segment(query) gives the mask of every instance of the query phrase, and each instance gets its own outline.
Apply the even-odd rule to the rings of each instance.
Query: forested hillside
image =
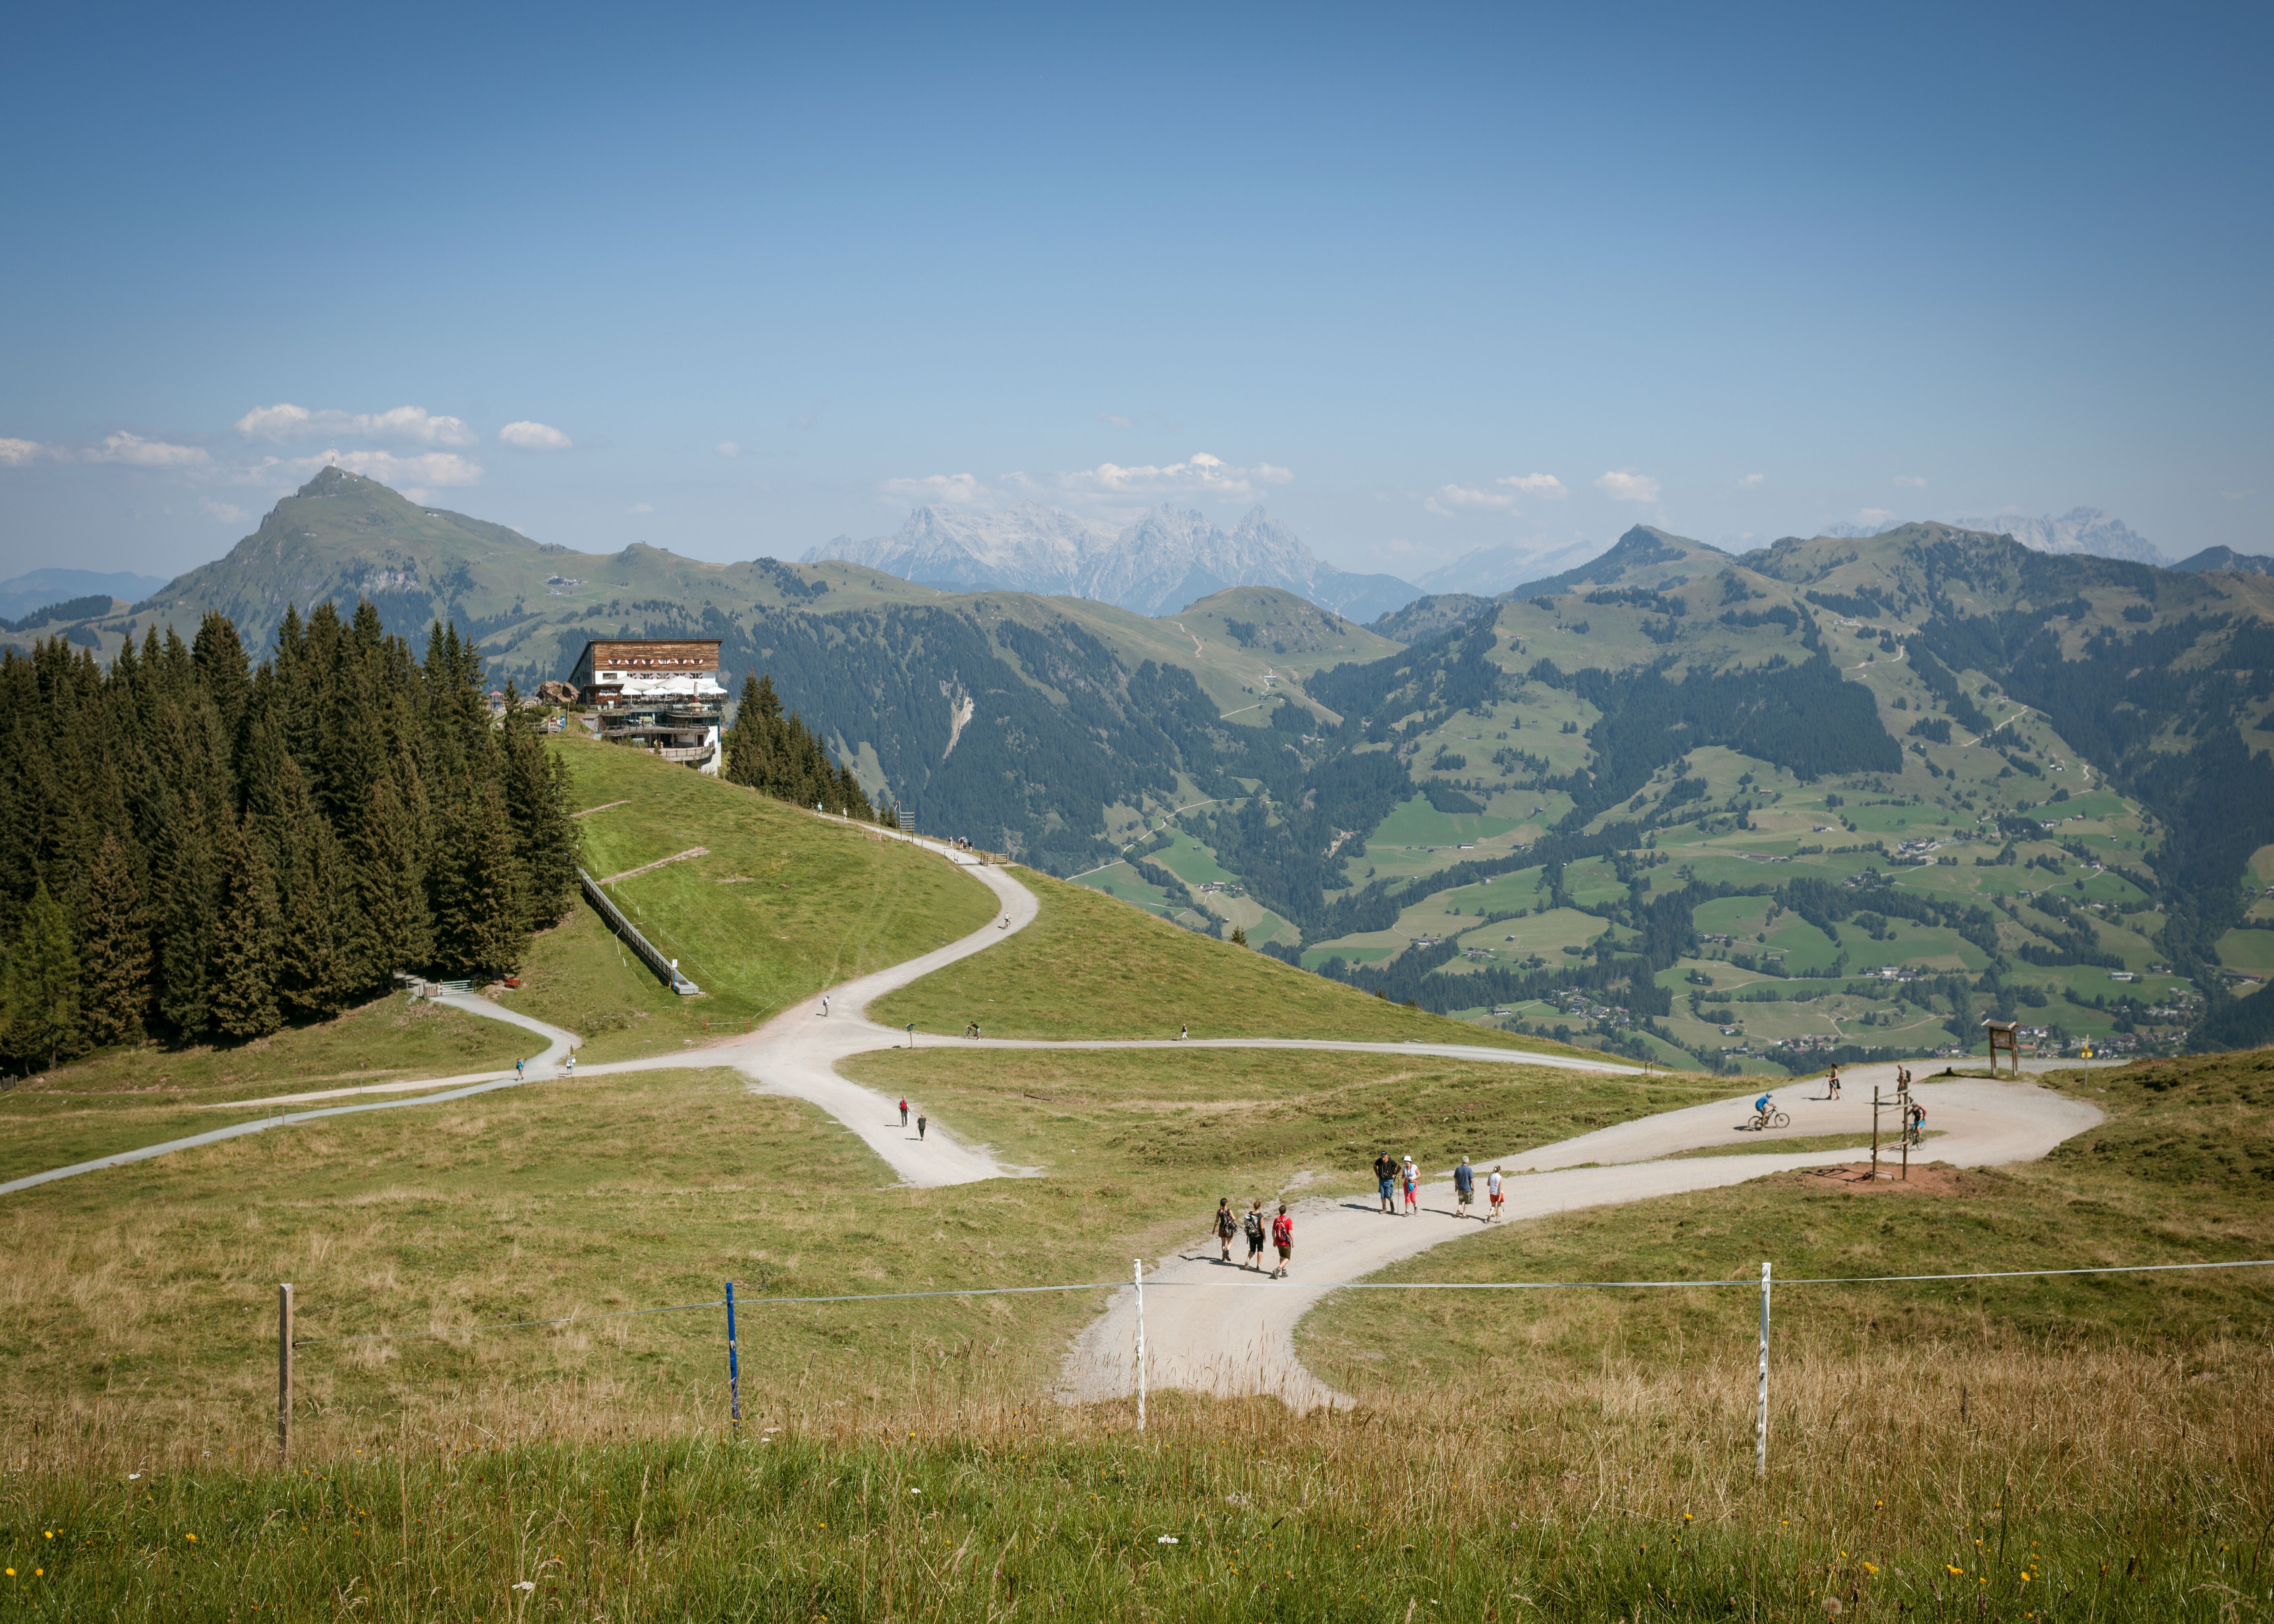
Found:
[[[187,644],[170,633],[124,647],[108,670],[61,638],[0,656],[6,734],[0,754],[0,942],[6,944],[0,1047],[17,1060],[45,1064],[88,1048],[145,1036],[257,1038],[294,1018],[325,1018],[388,986],[398,970],[488,978],[514,969],[531,931],[565,913],[574,891],[576,840],[563,769],[538,739],[532,713],[511,707],[494,726],[477,652],[451,626],[433,627],[420,658],[368,603],[344,621],[328,603],[305,623],[288,612],[272,658],[253,665],[230,621],[213,613]]]
[[[2046,1046],[2240,1042],[2274,1026],[2274,831],[2272,578],[2234,569],[2176,569],[2030,551],[2007,538],[1931,524],[1865,538],[1790,538],[1741,557],[1639,525],[1595,560],[1499,597],[1421,599],[1369,631],[1273,589],[1238,588],[1156,620],[1098,603],[1004,592],[952,596],[845,564],[703,564],[647,547],[581,556],[408,502],[372,482],[328,470],[224,560],[137,608],[63,628],[104,652],[209,600],[280,605],[297,582],[327,603],[361,583],[397,630],[441,618],[475,648],[491,684],[562,675],[589,635],[716,636],[731,684],[758,675],[815,735],[765,769],[728,750],[779,793],[865,798],[1169,917],[1449,1013],[1571,1032],[1672,1061],[1785,1069],[1843,1052],[1922,1052],[1977,1040],[1984,1011],[2022,1017]],[[1851,910],[1815,900],[1802,882],[1835,885]]]

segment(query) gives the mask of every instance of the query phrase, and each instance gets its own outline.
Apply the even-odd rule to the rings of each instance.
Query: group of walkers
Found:
[[[1402,1191],[1405,1215],[1418,1214],[1419,1171],[1412,1155],[1399,1160],[1384,1151],[1374,1164],[1382,1214],[1394,1215],[1397,1210],[1396,1197]],[[1452,1173],[1458,1216],[1470,1216],[1475,1189],[1475,1173],[1465,1154]],[[1486,1222],[1502,1217],[1504,1207],[1503,1171],[1496,1165],[1486,1179],[1489,1205]]]
[[[925,1139],[928,1124],[928,1117],[920,1112],[915,1118],[917,1136],[920,1142]],[[900,1125],[904,1128],[909,1124],[910,1105],[904,1096],[899,1102]]]
[[[1234,1214],[1229,1197],[1223,1197],[1213,1221],[1213,1229],[1221,1244],[1221,1261],[1231,1263],[1233,1237],[1244,1235],[1247,1244],[1247,1257],[1243,1267],[1262,1269],[1267,1234],[1277,1254],[1277,1265],[1269,1272],[1272,1279],[1286,1278],[1291,1266],[1293,1237],[1293,1222],[1285,1201],[1278,1202],[1276,1213],[1267,1223],[1261,1198],[1254,1200],[1245,1214]]]

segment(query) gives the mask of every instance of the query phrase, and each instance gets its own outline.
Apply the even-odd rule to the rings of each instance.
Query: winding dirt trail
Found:
[[[1487,1224],[1457,1215],[1450,1177],[1423,1187],[1419,1215],[1382,1214],[1374,1193],[1305,1201],[1291,1208],[1296,1224],[1292,1277],[1283,1282],[1220,1262],[1213,1242],[1204,1237],[1159,1261],[1146,1283],[1158,1288],[1146,1302],[1147,1374],[1150,1386],[1186,1387],[1220,1396],[1276,1395],[1298,1410],[1347,1402],[1302,1365],[1293,1344],[1296,1324],[1328,1292],[1442,1244],[1482,1232]],[[1475,1160],[1478,1214],[1485,1211],[1484,1177],[1496,1164],[1509,1171],[1505,1222],[1740,1184],[1777,1172],[1856,1162],[1854,1148],[1681,1158],[1683,1151],[1750,1142],[1751,1094],[1615,1125],[1532,1151]],[[2033,1160],[2103,1119],[2094,1106],[2022,1080],[1914,1084],[1936,1137],[1925,1155],[1966,1168]],[[1073,1402],[1120,1397],[1134,1391],[1135,1293],[1125,1288],[1079,1339],[1062,1372],[1062,1395]],[[1852,1068],[1840,1101],[1803,1096],[1809,1083],[1776,1091],[1793,1124],[1761,1140],[1842,1134],[1869,1142],[1873,1083],[1893,1091],[1894,1065]]]
[[[1301,1410],[1340,1400],[1295,1357],[1294,1327],[1325,1292],[1484,1227],[1456,1214],[1449,1180],[1426,1186],[1419,1215],[1383,1216],[1374,1196],[1306,1200],[1296,1207],[1295,1278],[1281,1283],[1221,1264],[1206,1241],[1160,1261],[1147,1282],[1158,1286],[1147,1313],[1149,1382],[1226,1395],[1270,1394]],[[988,925],[935,951],[830,989],[826,1017],[818,997],[781,1013],[754,1033],[694,1049],[582,1067],[577,1081],[634,1071],[731,1067],[749,1076],[755,1089],[809,1100],[851,1130],[908,1186],[942,1186],[1028,1174],[934,1123],[924,1139],[900,1123],[896,1102],[839,1074],[841,1060],[910,1041],[865,1017],[871,1001],[1006,939],[1035,919],[1038,899],[1011,874],[941,843],[901,836],[957,865],[996,894],[1000,910]],[[1778,1139],[1870,1133],[1870,1087],[1893,1084],[1894,1066],[1854,1068],[1843,1101],[1803,1098],[1802,1086],[1780,1090],[1792,1127],[1764,1137],[1761,1154],[1683,1158],[1679,1152],[1732,1144],[1749,1109],[1750,1095],[1661,1114],[1497,1159],[1509,1173],[1507,1221],[1742,1183],[1773,1172],[1854,1161],[1854,1150],[1774,1152]],[[563,1075],[576,1036],[468,994],[445,1000],[467,1011],[522,1026],[548,1041],[527,1070],[282,1095],[216,1109],[280,1108],[344,1096],[413,1094],[279,1114],[0,1184],[0,1194],[244,1135],[346,1114],[450,1101]],[[1920,1085],[1914,1090],[1930,1111],[1934,1159],[1973,1167],[2032,1159],[2101,1119],[2092,1106],[2026,1083],[1963,1081]],[[1600,1073],[1638,1073],[1623,1063],[1468,1045],[1259,1039],[1051,1041],[954,1038],[917,1034],[922,1048],[1043,1049],[1281,1048],[1441,1057]],[[1125,1288],[1080,1338],[1066,1359],[1061,1392],[1073,1402],[1120,1396],[1133,1388],[1134,1295]],[[1495,1160],[1476,1160],[1480,1184]]]

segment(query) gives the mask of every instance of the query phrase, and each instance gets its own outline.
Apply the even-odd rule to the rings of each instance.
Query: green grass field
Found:
[[[1195,1037],[1239,1036],[1331,1037],[1361,1041],[1422,1041],[1553,1050],[1556,1046],[1523,1040],[1387,1003],[1246,949],[1187,932],[1091,891],[1021,868],[1017,875],[1042,900],[1039,918],[1011,939],[877,1001],[871,1013],[888,1026],[914,1021],[921,1031],[958,1032],[975,1019],[990,1036],[1171,1038],[1186,1024]]]
[[[841,1124],[726,1071],[676,1070],[540,1083],[469,1101],[283,1130],[28,1191],[1,1204],[0,1605],[30,1618],[892,1619],[1366,1620],[2231,1619],[2250,1616],[2274,1490],[2274,1283],[2254,1273],[1785,1289],[1778,1297],[1771,1474],[1752,1477],[1753,1290],[1482,1294],[1382,1291],[1329,1297],[1298,1332],[1303,1355],[1358,1403],[1318,1415],[1156,1392],[1141,1437],[1131,1405],[1054,1402],[1058,1362],[1101,1293],[775,1305],[755,1299],[1103,1280],[1199,1236],[1216,1199],[1362,1189],[1374,1153],[1493,1156],[1730,1092],[1726,1079],[1592,1076],[1407,1056],[1168,1049],[1140,1052],[885,1049],[847,1065],[1033,1175],[944,1190],[907,1190]],[[2266,1256],[2274,1240],[2274,1052],[2061,1076],[2110,1119],[2039,1164],[1963,1173],[1923,1166],[1913,1190],[1862,1194],[1803,1175],[1479,1232],[1386,1274],[1387,1281],[1750,1279],[1766,1257],[1787,1277]],[[590,868],[614,874],[701,844],[710,854],[619,882],[615,890],[714,996],[675,998],[583,909],[533,944],[516,1005],[585,1034],[591,1056],[670,1052],[713,1019],[764,1011],[984,925],[992,898],[940,862],[632,753],[565,744],[587,807]],[[1157,920],[1090,889],[1020,872],[1043,905],[1029,929],[880,1003],[879,1020],[1007,1036],[1278,1035],[1506,1043],[1495,1033],[1396,1006]],[[532,1041],[502,1026],[395,999],[244,1049],[101,1056],[0,1100],[5,1150],[26,1169],[230,1119],[203,1102],[507,1064]],[[272,1470],[275,1283],[299,1292],[297,1470]],[[1481,928],[1464,891],[1445,924],[1554,956],[1602,921],[1568,911]],[[1796,1030],[1894,1007],[1814,981],[1818,1001],[1702,1007]],[[1707,906],[1748,951],[1807,926],[1736,897]],[[741,1437],[725,1425],[723,1282],[742,1295]],[[1683,960],[1728,991],[1764,982],[1721,961]],[[1616,884],[1600,861],[1566,871],[1583,897]]]
[[[440,1006],[389,995],[329,1022],[290,1028],[243,1046],[170,1049],[151,1046],[107,1050],[32,1079],[0,1095],[0,1181],[209,1130],[265,1113],[213,1108],[284,1091],[343,1087],[502,1068],[544,1049],[543,1041],[526,1033]]]
[[[685,1039],[702,1021],[767,1015],[836,983],[906,959],[980,928],[991,914],[992,894],[937,858],[635,750],[567,738],[557,744],[576,774],[583,824],[587,870],[603,881],[700,846],[707,854],[668,864],[606,886],[617,906],[709,996],[697,1001],[660,995],[684,1006],[673,1021],[653,998],[642,999],[644,1019],[603,1007],[603,1019],[627,1019],[633,1049],[653,1053],[657,1024]],[[559,965],[533,961],[530,990],[504,1001],[574,1030],[586,1001],[600,996],[591,973],[615,950],[569,938]],[[638,972],[638,961],[624,954],[621,965]]]

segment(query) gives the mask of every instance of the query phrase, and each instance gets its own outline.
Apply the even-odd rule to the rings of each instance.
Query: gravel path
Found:
[[[329,1117],[467,1098],[556,1074],[560,1062],[583,1041],[575,1034],[471,994],[444,994],[436,1000],[468,1013],[523,1027],[548,1039],[546,1049],[529,1064],[527,1079],[512,1072],[475,1073],[462,1077],[373,1086],[235,1103],[215,1109],[250,1109],[347,1095],[440,1088],[412,1099],[374,1100],[312,1110],[285,1112],[46,1171],[0,1184],[0,1197],[53,1181],[139,1162],[270,1129],[299,1125]]]
[[[1306,1200],[1290,1208],[1297,1224],[1291,1280],[1279,1282],[1219,1262],[1213,1242],[1201,1237],[1148,1272],[1145,1321],[1149,1385],[1192,1388],[1222,1396],[1274,1395],[1299,1410],[1346,1401],[1304,1368],[1294,1350],[1295,1325],[1329,1290],[1488,1226],[1457,1216],[1449,1169],[1445,1179],[1423,1186],[1419,1215],[1382,1215],[1371,1188],[1357,1197]],[[1755,1136],[1743,1128],[1754,1093],[1615,1125],[1525,1153],[1475,1158],[1478,1214],[1485,1211],[1484,1177],[1496,1163],[1515,1176],[1507,1179],[1507,1222],[1734,1184],[1781,1171],[1856,1162],[1854,1149],[1775,1153],[1776,1140],[1847,1132],[1869,1142],[1872,1084],[1893,1089],[1894,1065],[1850,1068],[1838,1102],[1803,1096],[1810,1082],[1775,1090],[1793,1124],[1781,1132]],[[1951,1081],[1913,1085],[1938,1137],[1924,1156],[1969,1168],[2035,1159],[2103,1119],[2096,1107],[2028,1082]],[[1135,1293],[1124,1288],[1078,1340],[1062,1374],[1062,1395],[1072,1402],[1125,1396],[1134,1391]],[[1755,1140],[1763,1154],[1663,1160],[1676,1152]]]

